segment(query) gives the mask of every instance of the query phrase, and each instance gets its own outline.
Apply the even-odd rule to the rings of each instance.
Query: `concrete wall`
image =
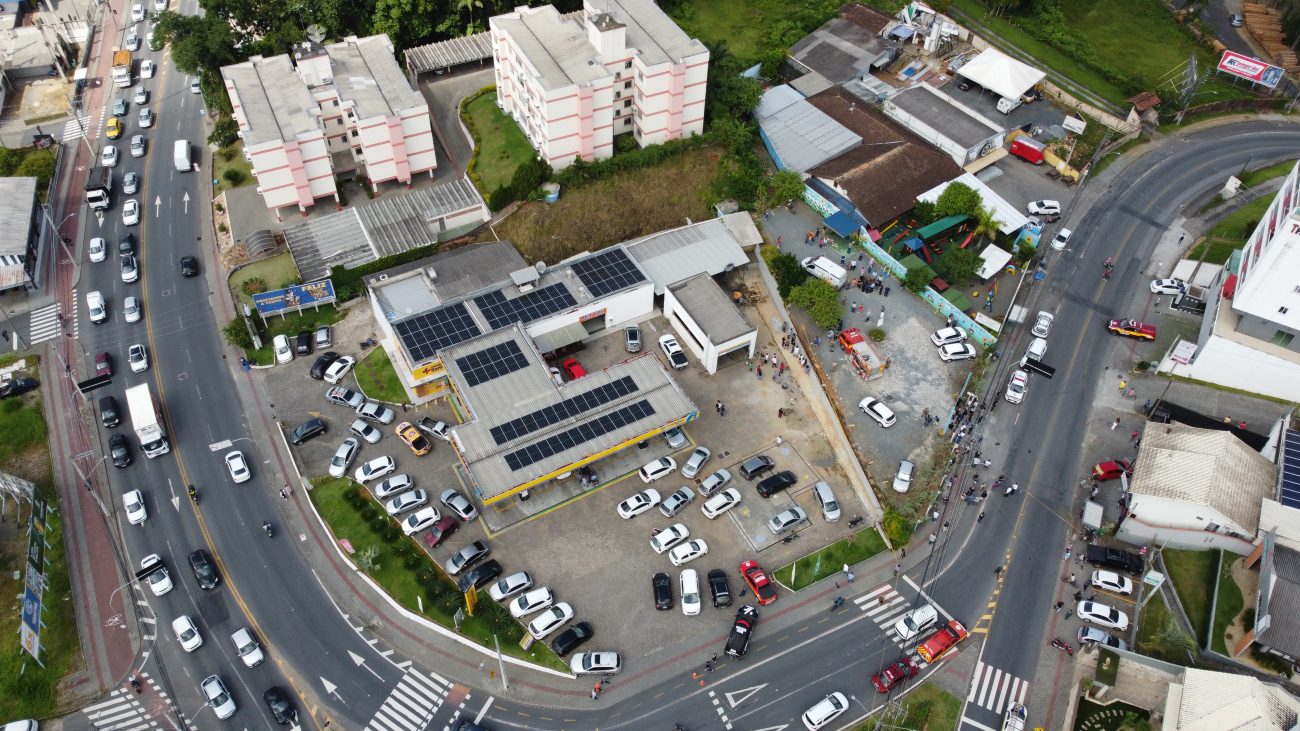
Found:
[[[1223,337],[1212,335],[1197,350],[1194,361],[1189,364],[1176,363],[1166,355],[1160,363],[1157,371],[1286,400],[1300,402],[1300,366],[1288,361]]]
[[[1211,507],[1182,500],[1133,493],[1124,519],[1117,534],[1118,538],[1140,545],[1158,545],[1168,548],[1180,548],[1190,550],[1220,549],[1248,556],[1253,549],[1253,538],[1247,528],[1235,524],[1226,516]],[[1232,531],[1249,537],[1235,538],[1224,531]],[[1220,527],[1217,533],[1209,529],[1212,524]]]

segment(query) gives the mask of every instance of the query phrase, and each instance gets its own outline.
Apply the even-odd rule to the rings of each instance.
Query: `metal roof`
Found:
[[[1300,719],[1300,702],[1278,685],[1264,683],[1252,675],[1185,668],[1181,684],[1171,684],[1170,702],[1166,703],[1163,727],[1174,731],[1221,731],[1228,728],[1237,731],[1290,731]]]
[[[7,234],[0,238],[0,255],[26,256],[33,218],[33,207],[39,204],[36,197],[37,177],[0,177],[0,225]]]
[[[713,278],[706,274],[702,273],[670,286],[669,290],[714,345],[721,345],[754,331],[754,327],[737,308],[734,303]]]
[[[972,109],[958,102],[950,96],[925,83],[921,83],[900,91],[884,103],[884,112],[889,115],[892,106],[896,106],[912,117],[921,120],[949,139],[968,149],[1002,132],[1001,128]]]
[[[835,84],[843,83],[861,75],[869,73],[872,66],[887,60],[897,53],[894,45],[866,28],[842,18],[834,18],[799,41],[791,48],[789,55],[798,64],[810,70],[817,72]]]
[[[405,54],[407,68],[417,74],[448,68],[465,63],[492,59],[491,35],[488,31],[455,38],[408,49]],[[565,14],[563,18],[571,18],[581,15],[581,11]]]
[[[954,183],[964,184],[979,193],[984,207],[991,209],[1002,233],[1008,234],[1024,227],[1028,222],[1028,218],[1013,204],[1008,202],[972,173],[965,172],[954,180],[944,182],[917,196],[917,200],[935,202],[948,186]]]
[[[862,144],[863,138],[835,120],[800,96],[796,99],[790,96],[798,93],[785,84],[765,92],[757,110],[759,124],[778,157],[783,169],[806,172]]]
[[[240,131],[246,146],[254,146],[265,142],[293,140],[304,134],[321,131],[319,107],[293,66],[287,53],[269,58],[254,56],[244,62],[222,67],[221,73],[244,122]]]
[[[742,212],[661,232],[625,243],[627,251],[654,283],[656,293],[661,294],[671,285],[701,273],[715,276],[736,267],[748,264],[749,259],[741,247],[754,245],[762,239],[747,212]]]

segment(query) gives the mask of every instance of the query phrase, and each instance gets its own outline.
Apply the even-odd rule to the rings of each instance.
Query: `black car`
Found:
[[[125,436],[119,433],[111,436],[109,442],[109,450],[114,466],[120,468],[128,467],[133,461],[128,442]]]
[[[19,395],[34,390],[39,386],[39,382],[35,379],[29,378],[15,378],[4,385],[0,387],[0,399]]]
[[[120,422],[120,417],[116,401],[113,396],[104,396],[99,399],[99,408],[102,425],[107,428],[112,428],[117,426]]]
[[[193,256],[183,256],[180,260],[180,267],[182,276],[187,278],[197,276],[199,272],[197,259]]]
[[[672,609],[674,605],[674,601],[672,589],[672,582],[667,573],[660,572],[655,574],[652,578],[652,583],[655,605],[656,610],[667,610]]]
[[[122,256],[134,255],[136,250],[136,239],[132,233],[128,232],[122,234],[119,240],[119,255]]]
[[[582,621],[574,624],[569,627],[552,641],[551,648],[559,657],[566,655],[591,638],[594,632],[589,622]]]
[[[302,331],[297,335],[296,342],[296,355],[307,355],[312,353],[313,349],[313,334],[309,331]]]
[[[471,587],[481,588],[501,576],[502,568],[497,560],[493,559],[473,567],[458,579],[458,587],[462,593],[468,591]]]
[[[712,598],[714,608],[726,607],[732,605],[732,598],[729,587],[729,583],[727,573],[720,569],[713,569],[707,573],[707,579]]]
[[[317,380],[323,380],[325,371],[341,356],[337,352],[329,351],[320,355],[313,364],[309,372],[310,377]]]
[[[275,721],[280,725],[296,724],[298,720],[297,710],[293,702],[285,691],[277,686],[273,686],[264,691],[263,698]]]
[[[313,418],[293,429],[290,435],[290,442],[294,445],[299,445],[311,439],[324,434],[327,432],[327,425],[321,418]]]
[[[774,461],[769,457],[765,455],[757,455],[744,462],[739,469],[742,476],[748,480],[752,480],[774,469],[775,465]]]
[[[751,605],[745,605],[738,610],[725,647],[725,654],[735,658],[741,658],[746,654],[751,637],[759,617],[757,609]]]
[[[220,580],[215,565],[205,550],[199,549],[189,554],[189,561],[200,587],[205,590],[215,589]]]
[[[797,481],[796,475],[789,471],[782,471],[771,476],[760,482],[757,486],[757,491],[760,496],[766,498],[772,495],[785,490],[795,485]]]

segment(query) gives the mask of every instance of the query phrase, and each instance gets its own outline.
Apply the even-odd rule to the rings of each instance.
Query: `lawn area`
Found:
[[[405,608],[449,628],[454,628],[453,614],[464,604],[464,598],[443,572],[412,539],[402,536],[391,519],[378,510],[376,522],[372,523],[348,502],[345,492],[357,486],[352,480],[323,478],[314,481],[310,497],[337,540],[347,540],[357,552],[353,559],[372,546],[377,549],[372,568],[362,570]],[[536,643],[526,652],[519,647],[525,634],[523,626],[482,591],[474,615],[466,618],[459,631],[462,635],[486,647],[493,647],[493,634],[498,638],[503,652],[544,666],[567,671],[567,666],[543,643]],[[376,523],[389,526],[396,532],[396,540],[389,541],[375,529]],[[378,506],[363,489],[369,505]]]
[[[254,314],[253,321],[258,328],[263,343],[261,348],[248,352],[248,359],[255,365],[269,365],[273,363],[273,338],[280,333],[288,336],[292,346],[298,333],[305,331],[312,331],[322,325],[331,325],[342,319],[343,314],[332,305],[325,305],[316,310],[306,310],[281,316],[275,315],[267,317],[265,325],[261,325],[261,318]],[[308,358],[314,356],[302,356]]]
[[[1270,180],[1283,177],[1289,173],[1296,164],[1295,160],[1287,160],[1267,167],[1251,170],[1238,176],[1244,187],[1251,188]]]
[[[285,285],[301,283],[302,280],[290,253],[286,251],[282,254],[255,262],[242,267],[230,275],[229,281],[232,290],[242,303],[253,306],[252,296],[243,292],[243,285],[253,279],[261,279],[269,290],[281,288]]]
[[[243,142],[239,141],[234,144],[219,150],[213,156],[212,161],[213,168],[212,173],[214,181],[213,192],[214,197],[222,191],[254,184],[256,180],[252,173],[252,165],[243,157]],[[242,176],[236,185],[226,178],[226,170],[235,170],[239,172],[231,174]]]
[[[961,706],[961,701],[956,697],[942,690],[935,683],[927,683],[913,689],[903,697],[900,703],[905,712],[904,718],[872,719],[854,729],[854,731],[874,731],[878,729],[923,729],[927,731],[951,731],[956,729]]]
[[[1186,666],[1194,663],[1194,658],[1188,656],[1185,651],[1169,646],[1166,641],[1167,634],[1166,626],[1175,621],[1163,598],[1163,594],[1155,594],[1142,609],[1136,649],[1140,653],[1175,664]]]
[[[1211,643],[1211,648],[1225,655],[1229,654],[1223,639],[1225,632],[1235,617],[1240,613],[1244,606],[1244,599],[1239,586],[1232,580],[1231,573],[1232,564],[1238,559],[1234,554],[1230,560],[1225,560],[1219,578],[1218,590],[1216,600],[1216,613],[1213,619]]]
[[[532,146],[515,121],[503,113],[496,105],[494,93],[484,93],[464,106],[463,113],[475,135],[476,151],[476,170],[483,187],[481,192],[485,195],[510,182],[517,168],[536,154]]]
[[[670,15],[688,35],[698,38],[707,45],[724,39],[731,54],[740,60],[753,60],[757,58],[761,49],[764,35],[775,21],[781,17],[781,3],[761,0],[691,0],[679,4]]]
[[[847,564],[851,567],[885,550],[885,545],[876,528],[866,528],[850,538],[843,539],[778,569],[772,573],[774,579],[789,589],[797,591],[825,578],[841,572],[843,565]]]
[[[1203,260],[1209,263],[1220,264],[1226,263],[1234,250],[1241,248],[1273,200],[1272,196],[1266,196],[1242,207],[1223,218],[1206,236],[1205,240],[1193,247],[1186,256],[1192,259],[1201,259],[1203,247],[1210,247]]]
[[[1204,646],[1209,623],[1210,599],[1214,586],[1220,553],[1213,551],[1164,550],[1162,554],[1171,581],[1186,613],[1194,628],[1198,644]]]
[[[529,263],[540,261],[553,263],[583,251],[592,251],[626,240],[686,224],[688,219],[698,221],[713,217],[709,190],[722,157],[721,149],[705,148],[685,152],[656,167],[628,171],[582,187],[563,189],[558,203],[527,202],[494,228],[497,236],[514,244]]]
[[[354,374],[360,387],[368,399],[381,401],[392,404],[407,402],[407,395],[386,352],[381,348],[376,347],[371,349],[368,355],[358,363],[354,370]]]

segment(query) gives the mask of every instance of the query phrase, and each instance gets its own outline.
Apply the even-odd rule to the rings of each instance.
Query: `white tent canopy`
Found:
[[[993,244],[989,244],[980,254],[981,266],[977,274],[979,278],[986,281],[1001,271],[1012,259],[1012,254]]]
[[[1005,98],[1015,99],[1021,96],[1045,77],[1045,73],[1006,55],[995,49],[989,48],[962,66],[956,73],[961,76]]]

